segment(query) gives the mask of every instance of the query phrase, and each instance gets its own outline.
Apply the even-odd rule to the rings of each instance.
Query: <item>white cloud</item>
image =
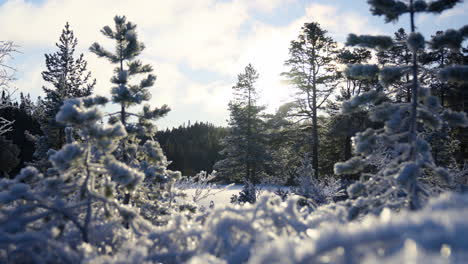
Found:
[[[242,41],[238,37],[242,24],[248,20],[247,8],[239,2],[210,2],[186,11],[176,15],[181,20],[175,19],[178,22],[169,27],[161,28],[156,34],[152,36],[148,42],[150,53],[160,57],[164,57],[173,62],[179,63],[183,62],[195,69],[211,70],[213,71],[227,73],[226,68],[229,62],[236,59],[240,55],[242,51],[239,46],[242,45]]]
[[[176,125],[184,119],[203,120],[223,123],[227,118],[227,104],[231,95],[231,88],[237,75],[248,63],[252,63],[260,73],[258,86],[262,91],[262,103],[270,104],[270,110],[276,107],[292,92],[283,86],[279,74],[284,70],[283,63],[288,57],[289,42],[296,38],[304,22],[317,21],[333,35],[342,37],[350,32],[363,31],[371,33],[378,31],[368,23],[367,19],[352,12],[344,12],[330,5],[312,3],[307,6],[305,15],[284,26],[275,26],[263,23],[257,20],[255,13],[272,13],[296,0],[234,0],[230,1],[208,0],[187,1],[183,0],[140,0],[136,1],[122,0],[46,0],[39,5],[23,0],[9,0],[0,6],[0,35],[3,39],[12,40],[22,46],[22,54],[17,56],[21,62],[18,68],[23,73],[17,85],[22,90],[37,94],[42,84],[40,73],[44,68],[42,53],[54,51],[54,46],[66,21],[70,23],[79,41],[78,53],[83,52],[93,74],[97,81],[96,93],[108,95],[111,86],[109,82],[113,67],[108,61],[98,58],[86,50],[95,40],[113,51],[112,41],[105,38],[99,31],[105,25],[113,25],[113,15],[126,15],[129,20],[137,24],[140,38],[147,46],[141,57],[142,61],[153,65],[158,76],[157,84],[152,89],[153,97],[151,101],[152,106],[167,103],[175,110],[162,122],[167,125]],[[213,72],[213,77],[202,79],[193,76],[198,70]],[[179,69],[182,63],[195,73],[186,74]]]
[[[14,85],[17,89],[17,95],[21,92],[28,94],[28,93],[34,98],[42,94],[42,79],[41,72],[45,69],[40,65],[29,65],[23,64],[16,67],[18,71],[25,70],[21,77],[16,81],[15,81]]]
[[[468,2],[464,2],[464,3],[458,5],[454,8],[447,10],[437,17],[438,22],[446,21],[454,17],[459,16],[466,16],[466,15],[468,11]]]
[[[454,20],[458,18],[460,20],[456,24],[462,23],[461,25],[467,24],[464,18],[468,12],[468,2],[463,3],[458,5],[454,8],[446,11],[441,14],[435,14],[427,13],[419,14],[416,19],[417,25],[426,25],[428,24],[434,26],[440,27],[446,24],[453,24]],[[432,28],[429,34],[433,34],[437,31]],[[459,29],[456,26],[455,29]]]
[[[257,11],[259,11],[263,13],[270,13],[282,5],[290,4],[290,3],[294,1],[295,0],[246,0],[242,1],[242,2],[246,3],[249,7]]]
[[[363,16],[357,12],[343,11],[338,8],[337,5],[329,5],[313,3],[306,8],[306,16],[310,21],[308,22],[317,22],[332,35],[335,39],[343,39],[350,33],[362,32],[364,34],[377,34],[381,33],[381,30],[369,23],[369,17]]]

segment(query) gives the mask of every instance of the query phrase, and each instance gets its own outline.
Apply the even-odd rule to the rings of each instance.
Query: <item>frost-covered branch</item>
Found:
[[[0,136],[4,134],[13,130],[12,126],[14,122],[14,120],[8,120],[2,117],[0,117]]]
[[[193,177],[183,179],[176,183],[176,187],[182,190],[194,190],[194,192],[191,196],[194,203],[198,203],[198,202],[225,191],[234,184],[227,185],[220,188],[213,182],[217,177],[216,171],[214,171],[210,174],[204,171],[202,171]]]
[[[14,76],[13,75],[15,71],[15,69],[7,64],[6,60],[12,57],[12,53],[17,52],[17,47],[13,42],[9,41],[0,41],[0,87],[2,90],[10,87],[10,82],[14,80]]]

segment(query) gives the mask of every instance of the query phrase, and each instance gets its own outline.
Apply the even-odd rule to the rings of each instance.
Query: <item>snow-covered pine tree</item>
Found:
[[[118,115],[121,122],[126,126],[130,117],[136,115],[133,113],[129,113],[128,108],[142,103],[151,99],[151,95],[148,88],[154,85],[157,76],[152,74],[153,70],[152,66],[148,64],[144,65],[141,61],[136,59],[145,48],[144,44],[137,40],[136,25],[127,21],[125,16],[114,16],[115,27],[113,30],[108,26],[103,27],[100,33],[116,42],[116,50],[115,54],[105,49],[99,44],[95,43],[90,47],[90,51],[94,53],[99,57],[107,58],[112,64],[116,64],[115,75],[110,81],[117,86],[112,89],[112,101],[117,104],[120,104],[121,110],[111,115]],[[170,110],[165,104],[160,108],[156,108],[151,110],[147,104],[144,109],[144,114],[147,119],[156,119],[165,115]],[[140,74],[147,74],[138,84],[132,85],[128,83],[129,79]]]
[[[239,74],[237,83],[233,88],[234,98],[230,101],[229,106],[230,116],[228,136],[223,139],[224,149],[220,152],[227,157],[216,163],[214,168],[218,173],[219,177],[226,180],[235,181],[241,180],[246,183],[249,182],[254,184],[260,182],[262,173],[264,173],[264,168],[267,158],[265,128],[265,123],[262,117],[263,106],[258,106],[258,94],[255,85],[258,78],[258,73],[251,64],[245,66],[245,71]]]
[[[75,52],[78,42],[67,21],[58,41],[56,45],[58,49],[55,53],[45,54],[45,61],[47,70],[42,72],[42,79],[53,87],[42,86],[45,95],[44,99],[39,103],[43,104],[44,114],[41,118],[42,128],[44,136],[39,138],[37,144],[42,145],[38,150],[59,149],[65,144],[65,137],[64,126],[55,121],[55,117],[66,99],[72,98],[90,96],[97,81],[91,78],[91,74],[87,69],[87,63],[82,53],[76,59]],[[36,153],[37,159],[43,159],[47,156],[42,152]]]
[[[76,246],[81,241],[97,247],[113,247],[119,235],[118,229],[124,229],[122,221],[137,230],[137,225],[132,221],[138,218],[138,212],[129,207],[121,205],[115,192],[116,188],[121,189],[133,190],[144,180],[144,174],[116,160],[112,153],[118,145],[117,142],[127,134],[122,124],[102,125],[103,114],[97,107],[106,103],[107,99],[103,97],[72,98],[64,102],[56,118],[58,122],[65,124],[67,144],[58,151],[50,150],[49,159],[52,165],[48,177],[43,177],[36,168],[29,166],[22,169],[20,174],[13,179],[1,179],[0,184],[0,201],[2,208],[0,215],[2,241],[0,245],[1,259],[14,259],[18,262],[25,263],[51,262],[64,263],[78,262],[80,253]],[[107,241],[100,232],[100,228],[111,230],[113,238]],[[72,127],[77,130],[81,138],[80,143],[73,140]]]
[[[191,204],[183,204],[175,201],[176,192],[166,188],[162,183],[171,183],[180,177],[180,173],[167,170],[168,162],[157,141],[148,140],[136,150],[138,159],[126,164],[116,158],[119,142],[127,136],[124,126],[118,120],[110,124],[103,125],[104,114],[99,108],[108,102],[108,98],[97,96],[69,99],[65,101],[56,117],[56,121],[65,125],[67,144],[57,151],[51,149],[48,154],[52,166],[45,177],[36,168],[29,166],[22,169],[19,175],[12,179],[0,179],[0,234],[2,238],[0,245],[0,263],[13,258],[18,263],[79,263],[85,259],[87,254],[114,254],[126,240],[142,237],[152,228],[150,223],[144,220],[141,215],[159,225],[168,224],[167,216],[173,212],[189,215],[197,209]],[[125,204],[129,193],[135,194],[130,205]],[[78,135],[80,140],[75,141],[74,134]]]
[[[336,68],[333,62],[336,56],[337,50],[337,46],[335,41],[331,37],[327,36],[327,31],[321,28],[318,23],[306,23],[302,28],[297,40],[292,41],[289,49],[290,57],[285,63],[286,66],[291,67],[289,71],[282,74],[297,88],[297,104],[296,116],[302,118],[311,122],[312,126],[310,129],[310,148],[313,167],[317,177],[319,177],[319,155],[318,150],[319,146],[318,125],[317,111],[324,105],[336,86],[336,76],[335,72]]]
[[[148,180],[163,184],[172,181],[180,176],[180,172],[173,172],[165,169],[169,164],[158,142],[153,138],[156,132],[156,127],[152,121],[156,120],[166,115],[171,110],[166,104],[161,107],[151,108],[149,104],[145,105],[140,113],[129,112],[129,108],[150,100],[151,96],[149,89],[155,82],[156,76],[152,74],[153,67],[136,59],[145,48],[144,44],[137,39],[136,24],[128,22],[125,16],[114,16],[115,25],[114,29],[108,26],[102,27],[101,34],[115,41],[116,52],[112,53],[97,43],[92,44],[90,51],[101,57],[108,59],[111,63],[116,65],[115,74],[110,81],[116,86],[111,89],[112,102],[120,105],[120,111],[109,114],[111,123],[119,121],[123,124],[128,134],[125,138],[120,141],[120,147],[116,150],[118,159],[134,168],[145,171]],[[147,75],[137,84],[130,84],[129,79],[143,74]],[[130,203],[131,193],[125,193],[124,204]],[[131,122],[132,117],[137,118],[137,122]]]
[[[342,105],[343,112],[350,113],[369,103],[376,104],[369,116],[372,121],[386,122],[384,128],[376,130],[370,129],[356,135],[354,139],[356,156],[348,161],[335,164],[335,174],[355,173],[361,171],[367,161],[374,154],[376,142],[381,142],[387,147],[394,150],[394,155],[385,168],[375,175],[362,175],[368,180],[353,185],[348,188],[351,197],[366,196],[373,212],[377,212],[385,206],[398,206],[398,201],[402,197],[400,189],[394,187],[401,186],[405,193],[402,203],[407,203],[410,208],[415,209],[421,208],[424,199],[431,194],[419,180],[425,169],[431,170],[450,182],[450,176],[446,169],[435,165],[428,142],[420,136],[421,126],[436,130],[440,129],[444,121],[451,126],[468,126],[468,121],[466,113],[454,112],[449,109],[443,109],[438,98],[431,95],[430,90],[422,86],[419,79],[419,74],[427,70],[418,63],[418,54],[423,51],[427,43],[422,35],[416,31],[415,16],[419,13],[440,13],[455,6],[461,0],[442,0],[432,1],[410,0],[403,1],[393,0],[368,0],[373,14],[385,16],[386,22],[396,21],[402,14],[409,14],[411,30],[406,40],[406,44],[411,51],[411,62],[410,66],[400,65],[388,66],[380,69],[375,65],[350,65],[348,71],[354,78],[379,78],[381,85],[385,87],[398,80],[405,74],[409,72],[411,79],[411,102],[405,103],[387,103],[382,100],[383,96],[382,90],[375,90],[356,96]],[[389,49],[395,44],[390,36],[375,36],[350,34],[347,41],[347,45],[381,49]],[[445,46],[454,49],[459,49],[463,40],[468,38],[468,25],[458,30],[448,30],[443,34],[435,37],[428,43],[432,46]],[[438,71],[438,75],[442,81],[455,82],[468,82],[468,66],[451,66]]]

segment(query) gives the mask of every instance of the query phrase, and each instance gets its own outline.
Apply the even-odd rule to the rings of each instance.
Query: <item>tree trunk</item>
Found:
[[[64,131],[65,127],[60,127],[59,130],[59,145],[57,149],[61,149],[65,144],[66,142],[65,137],[65,133]]]
[[[317,71],[316,73],[315,60],[312,66],[313,74],[312,79],[313,77],[312,92],[312,127],[312,164],[314,171],[314,175],[317,180],[319,177],[319,164],[318,160],[319,158],[318,149],[319,145],[318,132],[317,107],[317,94],[316,77]],[[314,53],[314,59],[315,57],[315,51]]]
[[[345,138],[344,155],[344,160],[348,160],[352,158],[352,141],[350,136],[346,136]]]
[[[412,56],[412,96],[410,117],[410,121],[409,142],[411,145],[411,155],[410,160],[416,163],[417,157],[417,117],[418,95],[418,70],[417,53],[413,51]],[[410,209],[415,210],[421,208],[421,202],[419,196],[419,186],[413,183],[411,186],[411,190],[409,196],[410,205]],[[410,12],[411,28],[411,32],[415,33],[414,14],[413,0],[410,0]]]
[[[313,115],[312,140],[312,162],[313,168],[315,172],[314,174],[317,179],[319,177],[319,173],[318,154],[318,146],[319,142],[318,135],[317,119],[316,108],[314,108]]]
[[[315,85],[315,81],[314,83],[313,91],[312,91],[314,99],[312,103],[313,104],[312,117],[312,166],[314,169],[315,173],[315,177],[317,180],[319,176],[318,157],[318,145],[319,147],[317,120],[317,93]]]
[[[246,158],[247,156],[246,165],[246,177],[252,184],[254,179],[254,175],[252,175],[252,166],[251,161],[252,163],[251,137],[252,133],[251,128],[251,120],[252,122],[251,109],[252,105],[251,98],[251,93],[250,88],[249,86],[248,95],[247,116],[247,143]]]
[[[411,102],[410,121],[409,141],[412,146],[411,157],[411,161],[416,161],[417,149],[416,143],[417,135],[417,117],[418,95],[418,72],[417,53],[413,51],[412,56],[412,98]],[[410,3],[411,11],[410,9],[411,25],[411,32],[413,33],[415,32],[414,17],[413,0],[411,0]]]
[[[126,110],[124,105],[122,102],[121,107],[121,121],[125,129],[126,129]],[[122,156],[124,163],[127,163],[126,155],[125,150],[126,152],[125,139],[122,139],[122,149],[123,151]],[[131,194],[129,193],[125,193],[123,203],[124,205],[130,204]],[[120,70],[123,71],[123,59],[122,59],[120,61]],[[128,223],[124,226],[127,228],[128,228]],[[121,53],[121,59],[122,57],[122,55]]]
[[[122,123],[125,128],[126,124],[126,111],[124,106],[122,103],[121,108],[121,114],[120,112],[121,117],[121,119],[120,117]]]

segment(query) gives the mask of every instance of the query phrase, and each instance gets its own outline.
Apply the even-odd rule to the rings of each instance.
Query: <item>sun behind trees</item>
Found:
[[[319,178],[319,153],[318,151],[320,142],[318,130],[318,111],[326,105],[328,99],[332,94],[337,85],[337,80],[336,67],[334,62],[337,52],[337,47],[336,43],[331,37],[327,36],[327,31],[321,28],[318,23],[306,23],[302,28],[297,40],[293,40],[289,49],[290,57],[284,64],[291,69],[283,74],[298,91],[297,96],[295,114],[299,119],[311,121],[309,144],[315,177]]]

